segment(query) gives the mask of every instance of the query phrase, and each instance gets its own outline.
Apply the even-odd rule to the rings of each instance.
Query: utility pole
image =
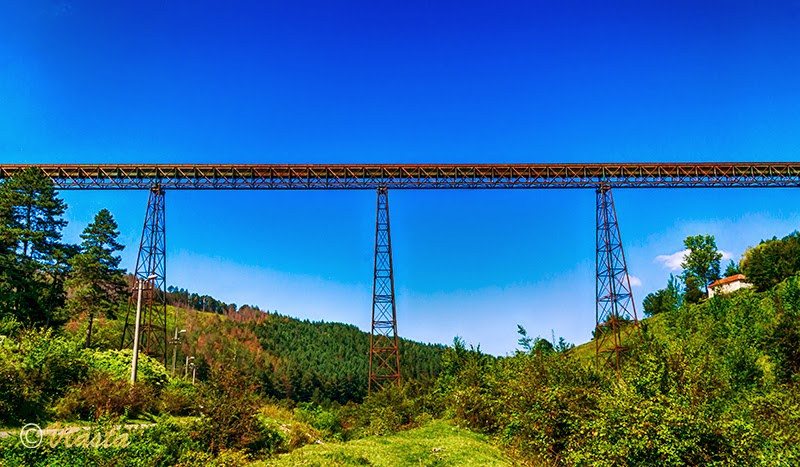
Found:
[[[136,381],[138,366],[139,343],[139,339],[141,324],[141,310],[142,300],[143,284],[145,281],[149,281],[155,278],[155,275],[151,275],[144,279],[138,279],[138,294],[134,330],[133,352],[130,383],[134,384]]]
[[[185,334],[187,330],[180,330],[179,332],[177,325],[177,320],[176,322],[175,333],[174,337],[171,342],[173,346],[172,367],[172,375],[174,378],[176,370],[176,366],[177,348],[181,341],[179,335]],[[177,310],[176,313],[177,316]]]

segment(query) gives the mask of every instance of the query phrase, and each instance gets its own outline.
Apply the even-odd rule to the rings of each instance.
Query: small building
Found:
[[[709,298],[719,294],[729,293],[740,289],[752,287],[753,285],[746,282],[746,277],[742,274],[737,274],[732,276],[720,279],[711,283],[708,287],[708,294]]]

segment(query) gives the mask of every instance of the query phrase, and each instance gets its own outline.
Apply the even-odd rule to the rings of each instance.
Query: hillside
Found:
[[[630,339],[619,378],[611,371],[595,369],[593,341],[564,352],[533,352],[496,360],[457,347],[445,356],[442,384],[450,388],[444,403],[449,412],[473,429],[497,436],[512,453],[536,465],[799,465],[800,453],[800,277],[792,276],[765,292],[747,289],[695,303],[684,303],[676,309],[642,321],[642,337]]]
[[[301,320],[278,314],[246,309],[239,312],[229,312],[223,315],[184,310],[186,337],[180,352],[201,357],[200,375],[205,378],[208,363],[227,356],[236,358],[237,365],[245,371],[253,371],[263,386],[264,393],[280,399],[286,398],[298,401],[333,402],[361,401],[367,392],[369,334],[352,325]],[[445,347],[401,339],[400,346],[401,370],[403,379],[416,381],[426,388],[433,383],[441,370],[441,360]]]

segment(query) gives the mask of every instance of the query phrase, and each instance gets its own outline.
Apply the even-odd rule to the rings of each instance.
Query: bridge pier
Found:
[[[596,325],[594,335],[596,346],[596,368],[606,367],[613,368],[619,375],[621,354],[628,350],[626,339],[634,332],[639,333],[639,327],[617,219],[610,187],[601,184],[596,190],[597,207],[596,228]]]
[[[388,188],[379,186],[377,193],[376,239],[375,245],[372,320],[369,359],[369,375],[368,392],[380,389],[391,384],[400,384],[399,342],[397,332],[395,295],[388,201]]]
[[[134,340],[134,319],[137,303],[138,281],[143,281],[141,325],[139,340],[140,351],[161,360],[166,367],[167,361],[166,296],[166,251],[165,228],[165,191],[160,185],[154,185],[150,191],[134,276],[134,290],[129,301],[122,341],[121,348],[132,348]]]

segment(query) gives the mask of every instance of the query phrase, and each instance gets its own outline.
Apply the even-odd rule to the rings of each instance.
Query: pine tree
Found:
[[[72,292],[68,305],[73,316],[87,313],[88,323],[85,347],[90,347],[93,321],[96,316],[113,316],[115,308],[125,289],[124,271],[119,268],[121,258],[114,254],[125,247],[116,241],[119,234],[117,224],[108,210],[102,209],[82,233],[81,251],[70,260],[71,272],[66,286]]]
[[[66,204],[59,198],[51,180],[38,167],[30,167],[16,174],[0,186],[0,276],[0,308],[12,313],[21,321],[30,323],[47,322],[55,309],[63,303],[63,288],[59,287],[65,270],[57,266],[64,263],[58,259],[69,255],[69,250],[61,242],[61,231],[68,223],[61,218],[66,209]]]

